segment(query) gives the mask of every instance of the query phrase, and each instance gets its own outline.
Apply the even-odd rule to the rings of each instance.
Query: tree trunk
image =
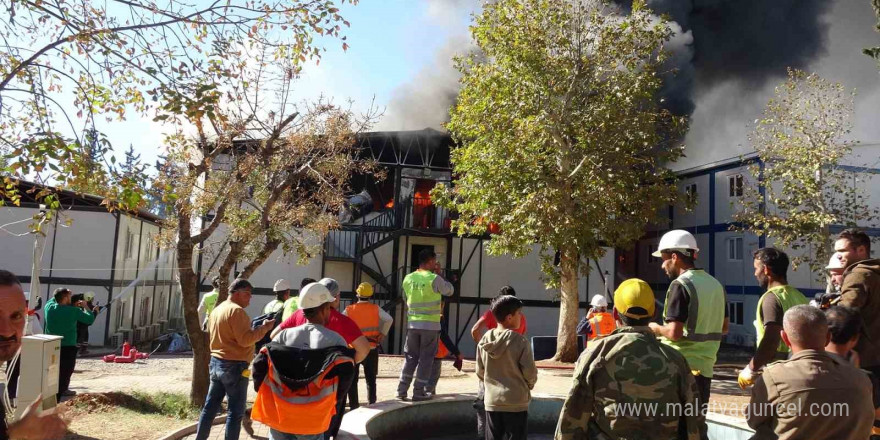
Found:
[[[193,247],[191,243],[179,241],[177,251],[179,280],[183,303],[184,318],[187,332],[193,351],[193,365],[190,395],[190,403],[195,406],[200,407],[204,405],[209,387],[209,365],[210,355],[207,333],[202,330],[198,312],[199,295],[198,276],[193,270]]]
[[[562,362],[575,362],[579,355],[576,329],[578,321],[579,300],[578,289],[578,267],[579,263],[577,253],[574,249],[563,249],[561,253],[560,265],[561,273],[561,287],[560,310],[557,345],[557,351],[552,360]]]

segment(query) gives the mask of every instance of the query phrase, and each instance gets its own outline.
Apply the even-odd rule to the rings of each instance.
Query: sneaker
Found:
[[[415,402],[432,400],[433,396],[432,394],[426,393],[427,394],[419,395],[413,395],[412,400]]]

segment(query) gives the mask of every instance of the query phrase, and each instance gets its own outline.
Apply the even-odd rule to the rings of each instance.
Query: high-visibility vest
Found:
[[[403,282],[403,287],[406,297],[408,312],[407,311],[409,321],[414,322],[418,321],[439,323],[441,319],[442,309],[442,296],[433,290],[433,282],[437,276],[435,273],[425,270],[420,269],[407,275]]]
[[[260,422],[274,429],[285,433],[306,435],[324,433],[329,428],[332,416],[336,414],[337,393],[339,380],[338,376],[326,377],[337,365],[354,362],[350,357],[340,357],[334,361],[316,378],[305,387],[295,390],[289,389],[284,383],[277,379],[278,374],[269,357],[268,364],[268,373],[257,394],[251,414],[252,419]]]
[[[205,320],[206,324],[211,313],[216,306],[219,295],[219,291],[215,289],[215,290],[205,294],[202,300],[205,306]]]
[[[448,349],[442,341],[443,340],[438,340],[438,348],[435,357],[437,359],[442,359],[446,358],[449,354],[450,353]]]
[[[763,301],[769,295],[774,295],[781,306],[784,313],[791,308],[797,305],[808,304],[809,302],[803,294],[797,289],[789,285],[774,287],[763,294],[757,304],[756,318],[753,323],[756,329],[757,341],[756,347],[760,345],[765,333],[762,310]],[[790,349],[781,339],[777,350],[778,353],[789,353]]]
[[[265,305],[263,310],[263,314],[276,313],[283,308],[284,303],[276,298]]]
[[[295,313],[298,309],[298,297],[292,296],[284,302],[283,306],[282,321],[286,320]]]
[[[684,325],[683,337],[677,341],[661,338],[662,342],[677,350],[685,357],[692,371],[698,371],[701,376],[709,378],[713,377],[713,370],[721,340],[726,304],[726,293],[722,285],[713,277],[702,270],[692,269],[682,273],[673,283],[679,283],[684,287],[690,298],[687,321]],[[667,293],[664,315],[665,320],[670,295]]]
[[[605,312],[597,313],[589,320],[590,323],[591,333],[588,340],[593,340],[608,335],[616,329],[616,325],[612,316],[611,313]]]
[[[358,326],[363,334],[370,342],[372,348],[376,348],[378,344],[376,342],[381,335],[380,326],[379,307],[375,304],[368,302],[358,302],[348,306],[345,310],[345,315],[352,319]]]

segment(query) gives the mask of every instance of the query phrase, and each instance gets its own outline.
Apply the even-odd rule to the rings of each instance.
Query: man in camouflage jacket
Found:
[[[599,340],[579,357],[574,375],[574,383],[564,404],[555,433],[555,440],[618,439],[682,439],[697,440],[706,437],[705,416],[698,405],[696,384],[684,357],[675,350],[659,342],[647,326],[654,314],[654,296],[650,287],[642,280],[630,279],[620,285],[614,295],[615,317],[621,326],[608,336]]]

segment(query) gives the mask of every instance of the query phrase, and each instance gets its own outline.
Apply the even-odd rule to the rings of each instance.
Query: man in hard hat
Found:
[[[615,321],[612,315],[607,310],[608,304],[604,295],[596,294],[591,301],[591,309],[578,325],[577,330],[577,334],[586,336],[590,340],[594,340],[600,337],[606,336],[612,332],[616,327]]]
[[[214,276],[211,283],[213,288],[212,292],[204,294],[197,308],[197,311],[199,315],[203,330],[207,330],[207,324],[209,316],[216,306],[219,296],[220,276]]]
[[[751,386],[766,364],[774,360],[786,359],[791,350],[781,339],[781,331],[785,312],[794,306],[809,303],[806,298],[799,290],[787,284],[787,272],[789,265],[789,258],[785,253],[775,248],[769,247],[755,250],[753,265],[758,283],[765,292],[759,299],[754,323],[757,337],[756,346],[756,353],[746,367],[741,370],[738,379],[738,383],[742,389]]]
[[[672,281],[667,292],[663,313],[664,324],[651,323],[650,328],[666,344],[679,351],[687,361],[695,377],[701,404],[708,405],[713,371],[722,336],[728,332],[729,322],[725,291],[721,283],[703,270],[695,267],[695,261],[699,250],[694,236],[685,230],[674,230],[662,235],[657,251],[651,255],[661,258],[663,270]]]
[[[298,296],[289,296],[289,298],[284,301],[283,306],[282,321],[288,320],[298,309]],[[316,280],[309,278],[302,278],[300,286],[300,292],[307,285],[316,282]]]
[[[840,297],[840,287],[842,283],[843,275],[845,268],[841,255],[835,252],[830,258],[828,264],[825,268],[827,275],[827,283],[825,292],[821,292],[816,294],[810,304],[823,309],[827,309],[838,304]]]
[[[862,368],[872,372],[876,376],[880,377],[880,259],[871,259],[871,239],[864,231],[853,229],[847,229],[840,233],[834,245],[835,251],[841,255],[841,259],[845,267],[841,284],[839,305],[857,309],[864,323],[863,334],[859,339],[856,349],[859,355]]]
[[[274,440],[305,439],[313,440],[322,439],[330,427],[337,402],[345,399],[345,393],[340,390],[340,383],[349,382],[356,372],[353,358],[354,350],[350,349],[342,336],[326,327],[332,313],[332,304],[336,299],[326,287],[319,283],[311,283],[300,290],[299,305],[306,319],[305,324],[283,330],[264,347],[254,361],[253,369],[254,387],[257,393],[252,412],[252,418],[270,427],[269,437]]]
[[[454,287],[441,276],[442,270],[437,262],[436,255],[431,249],[425,249],[418,254],[419,268],[405,277],[402,283],[407,305],[408,329],[404,347],[405,361],[400,377],[397,393],[398,400],[406,400],[410,384],[415,380],[413,387],[413,401],[429,400],[433,397],[425,392],[430,381],[433,362],[437,349],[441,327],[442,297],[453,295]]]
[[[592,347],[581,354],[573,376],[574,384],[563,406],[556,429],[555,440],[584,440],[598,438],[638,438],[662,440],[684,439],[697,440],[705,429],[705,416],[698,410],[696,383],[687,362],[678,351],[659,342],[648,326],[654,316],[655,306],[653,291],[647,283],[638,279],[629,279],[620,284],[614,294],[614,317],[620,326],[609,335],[595,341]],[[629,412],[620,409],[625,408],[659,408],[653,416],[647,417],[637,411]]]
[[[384,310],[370,301],[374,293],[373,286],[368,283],[361,283],[356,290],[358,301],[348,306],[343,313],[355,322],[369,342],[371,350],[362,363],[367,386],[369,404],[374,404],[377,399],[376,382],[379,361],[378,348],[387,335],[393,323],[393,318]],[[356,365],[356,370],[353,381],[348,393],[349,405],[352,410],[359,407],[358,389],[359,369]]]
[[[290,297],[290,284],[288,280],[284,279],[279,279],[274,283],[273,291],[276,297],[275,299],[266,304],[263,310],[263,314],[276,313],[282,309],[284,304]]]

